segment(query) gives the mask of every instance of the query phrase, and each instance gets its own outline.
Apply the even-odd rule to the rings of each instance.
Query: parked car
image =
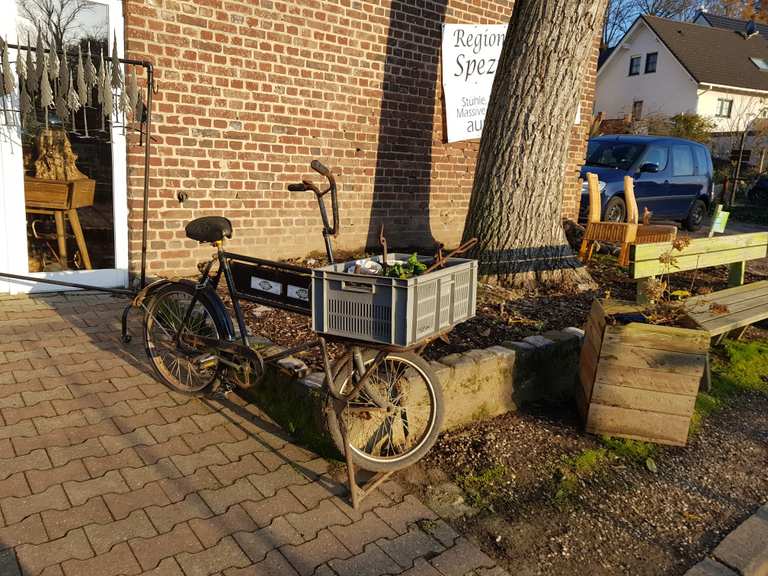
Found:
[[[768,174],[764,173],[757,178],[748,191],[748,199],[752,204],[763,205],[768,205]]]
[[[596,173],[600,179],[602,220],[607,221],[625,221],[627,212],[623,194],[623,179],[628,175],[633,177],[638,206],[641,216],[646,208],[653,213],[653,220],[665,220],[678,221],[686,228],[693,231],[700,228],[714,200],[713,165],[709,150],[697,142],[671,137],[628,135],[613,135],[591,138],[588,145],[587,161],[581,170],[581,177],[586,181],[586,172]],[[580,219],[586,219],[589,200],[586,183],[582,192]]]

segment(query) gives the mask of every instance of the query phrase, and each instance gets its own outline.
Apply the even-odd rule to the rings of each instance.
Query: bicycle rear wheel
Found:
[[[443,418],[443,398],[438,379],[427,362],[415,354],[407,352],[390,352],[371,375],[361,391],[342,406],[329,396],[328,428],[338,449],[344,454],[344,443],[341,430],[345,425],[353,461],[362,468],[373,471],[392,471],[410,466],[422,458],[434,444],[440,431]],[[360,376],[351,361],[335,367],[335,383],[342,394],[350,392]],[[376,351],[366,351],[362,357],[367,370],[376,358]]]
[[[212,386],[219,374],[220,364],[215,355],[195,340],[196,336],[218,340],[222,331],[218,317],[206,299],[201,297],[195,298],[195,287],[180,283],[172,283],[161,288],[153,295],[146,312],[144,323],[144,339],[146,352],[159,379],[172,389],[185,394],[196,395],[202,394]],[[208,354],[207,361],[200,360]]]

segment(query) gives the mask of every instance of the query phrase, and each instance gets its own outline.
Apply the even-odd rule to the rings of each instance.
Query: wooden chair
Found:
[[[632,243],[637,244],[647,244],[663,242],[673,242],[676,238],[678,230],[676,225],[653,225],[648,223],[650,219],[651,213],[646,209],[643,216],[643,223],[639,225],[638,218],[639,214],[636,199],[634,192],[634,183],[633,178],[625,175],[624,182],[624,197],[627,210],[627,222],[638,224],[635,238]],[[623,265],[627,266],[629,262],[627,259]]]
[[[619,264],[626,267],[629,262],[629,247],[636,237],[638,225],[636,216],[633,222],[601,222],[601,208],[602,204],[600,199],[599,180],[597,175],[593,173],[587,173],[587,177],[589,196],[589,210],[587,224],[579,252],[579,256],[582,262],[586,262],[591,258],[594,247],[596,241],[621,244],[621,252],[619,258]],[[635,201],[634,207],[635,215],[637,212],[637,206]]]

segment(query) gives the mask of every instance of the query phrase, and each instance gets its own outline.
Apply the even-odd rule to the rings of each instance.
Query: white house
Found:
[[[758,117],[768,117],[768,39],[753,29],[738,30],[712,27],[709,23],[694,24],[649,16],[640,16],[601,66],[597,76],[595,111],[607,119],[632,117],[635,121],[651,115],[671,116],[681,113],[696,113],[714,120],[715,132],[731,134],[742,131]]]

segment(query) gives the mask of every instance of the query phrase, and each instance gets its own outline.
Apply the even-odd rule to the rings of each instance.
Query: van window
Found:
[[[641,165],[650,163],[658,165],[658,171],[661,172],[666,169],[668,161],[668,148],[669,147],[657,144],[652,144],[647,148],[644,156]]]
[[[694,174],[694,163],[692,151],[690,147],[686,145],[672,145],[673,169],[673,176],[690,176]]]
[[[698,146],[694,148],[696,161],[696,173],[699,175],[709,175],[709,164],[707,158],[707,153],[705,149]]]

